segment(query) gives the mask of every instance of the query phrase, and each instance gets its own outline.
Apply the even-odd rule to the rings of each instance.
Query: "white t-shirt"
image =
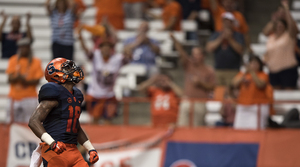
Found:
[[[121,54],[115,54],[111,56],[107,62],[104,62],[103,58],[99,49],[94,50],[94,55],[92,60],[93,68],[92,74],[92,78],[91,82],[88,87],[87,94],[95,98],[109,98],[114,97],[114,95],[113,88],[119,71],[123,64],[123,55]]]

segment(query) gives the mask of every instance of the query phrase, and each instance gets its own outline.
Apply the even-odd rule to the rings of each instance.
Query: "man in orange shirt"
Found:
[[[222,17],[223,13],[229,12],[233,14],[236,20],[235,27],[235,31],[236,31],[244,35],[245,40],[247,48],[250,53],[252,53],[252,49],[250,47],[250,38],[248,34],[249,30],[248,24],[247,23],[242,13],[234,9],[235,3],[235,1],[233,0],[221,0],[222,4],[221,6],[218,2],[218,0],[210,0],[210,6],[214,19],[215,27],[215,31],[221,31],[223,28],[223,24]]]
[[[146,0],[124,0],[124,4],[123,5],[126,18],[142,19],[144,15],[145,4]]]
[[[162,19],[164,23],[164,30],[168,31],[169,30],[173,30],[180,31],[181,29],[182,11],[181,5],[177,2],[174,0],[167,0],[167,2],[163,9],[162,18]]]
[[[170,76],[169,76],[165,74],[161,74],[159,75],[154,76],[146,81],[145,81],[138,86],[137,90],[147,92],[149,96],[151,99],[151,105],[152,125],[155,127],[167,127],[171,125],[175,125],[177,120],[178,111],[179,105],[179,98],[182,94],[182,89],[173,82],[171,80]]]
[[[241,72],[234,78],[232,82],[233,86],[239,89],[239,95],[237,100],[238,102],[234,124],[234,128],[243,129],[252,129],[265,128],[267,123],[267,119],[269,115],[270,103],[270,98],[268,94],[267,89],[269,83],[269,79],[268,75],[263,72],[263,63],[259,57],[255,56],[250,58],[249,63],[247,66],[247,70],[245,73]]]
[[[95,2],[94,4],[97,10],[96,17],[96,24],[99,24],[106,15],[107,18],[109,23],[112,24],[113,27],[119,30],[122,29],[124,29],[124,17],[123,4],[123,0],[95,0]]]
[[[18,41],[18,46],[19,54],[12,56],[9,60],[8,67],[6,71],[10,85],[10,90],[9,95],[11,105],[9,106],[14,108],[9,108],[8,113],[8,117],[7,121],[9,121],[9,117],[11,112],[13,112],[15,122],[27,123],[32,113],[35,109],[38,103],[37,98],[36,86],[38,85],[39,81],[43,76],[43,72],[41,66],[41,61],[38,59],[33,57],[30,47],[31,41],[29,38],[25,38]]]

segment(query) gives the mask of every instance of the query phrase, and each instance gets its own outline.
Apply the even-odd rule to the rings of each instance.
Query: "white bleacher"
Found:
[[[275,90],[274,93],[274,99],[284,101],[299,101],[300,99],[300,91],[292,90],[283,90],[285,91],[281,90],[283,91],[277,90]]]
[[[260,55],[258,56],[263,56],[266,52],[266,44],[262,43],[264,44],[251,44],[251,48],[253,49],[254,53]]]
[[[268,39],[269,38],[262,33],[259,33],[258,39],[259,43],[266,43]]]
[[[298,11],[291,11],[291,14],[293,18],[297,21],[298,20],[300,20],[300,12]]]
[[[295,10],[300,10],[300,1],[294,0],[292,4],[292,8]]]

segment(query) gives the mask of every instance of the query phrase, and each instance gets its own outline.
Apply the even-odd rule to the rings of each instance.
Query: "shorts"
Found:
[[[32,97],[28,98],[24,98],[21,100],[14,100],[10,99],[7,111],[7,118],[6,116],[7,123],[10,122],[11,118],[12,115],[13,117],[13,121],[19,123],[28,123],[30,118],[32,114],[35,110],[38,104],[38,99],[35,97]],[[12,104],[13,102],[13,106]],[[13,114],[12,112],[13,110]],[[11,108],[12,107],[14,108]]]
[[[44,167],[88,167],[88,165],[86,161],[83,158],[76,145],[74,144],[66,144],[66,151],[65,151],[59,155],[58,155],[53,151],[51,150],[49,145],[45,143],[41,143],[41,147],[43,163]]]
[[[298,73],[297,65],[296,67],[294,67],[280,71],[276,73],[269,73],[269,77],[271,85],[275,87],[286,88],[295,88],[297,87]]]
[[[87,95],[86,100],[87,111],[95,118],[99,118],[103,117],[105,119],[111,119],[117,116],[118,115],[117,113],[118,103],[115,97],[109,98],[102,98],[98,99],[91,96]]]

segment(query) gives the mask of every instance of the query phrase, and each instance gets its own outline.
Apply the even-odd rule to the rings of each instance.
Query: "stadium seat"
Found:
[[[155,21],[150,21],[149,24],[150,29],[155,30],[160,30],[164,28],[164,25],[162,21],[160,20],[153,20]]]
[[[117,35],[120,41],[123,41],[127,39],[136,35],[137,33],[133,31],[132,31],[121,30],[117,32]]]
[[[6,96],[9,92],[9,85],[7,84],[3,84],[5,85],[1,85],[0,88],[0,96]]]
[[[259,33],[258,39],[259,43],[266,43],[268,39],[267,36],[266,37],[263,33]]]
[[[7,84],[8,80],[8,78],[7,74],[3,73],[0,73],[0,84]]]
[[[131,64],[127,65],[121,68],[120,70],[120,74],[126,75],[127,74],[134,74],[138,76],[145,76],[147,73],[147,69],[145,65],[139,64]]]
[[[0,109],[6,109],[9,101],[7,97],[0,97]]]
[[[275,90],[274,93],[274,99],[277,101],[299,101],[300,97],[300,91],[292,90]]]
[[[292,8],[296,10],[299,10],[300,8],[300,1],[296,0],[294,0],[292,4]]]
[[[2,5],[0,5],[0,11],[4,10],[6,14],[11,15],[19,15],[23,16],[27,13],[29,12],[34,16],[45,16],[47,15],[46,10],[44,6],[26,6],[26,8],[23,6],[22,5],[18,6]]]
[[[7,69],[8,65],[8,60],[2,59],[0,59],[0,71],[4,71],[3,72]]]
[[[254,53],[259,55],[262,56],[265,54],[266,50],[266,45],[264,44],[251,44],[251,48],[253,49]]]
[[[222,106],[222,103],[218,101],[207,101],[206,105],[207,111],[208,112],[215,113],[219,113],[220,110]]]
[[[196,21],[190,20],[182,20],[181,23],[181,27],[182,31],[197,31],[198,27]]]
[[[291,11],[291,14],[293,18],[297,21],[299,21],[300,19],[300,12],[298,11]]]
[[[125,29],[132,30],[137,30],[139,27],[142,21],[143,20],[137,19],[125,19]]]

